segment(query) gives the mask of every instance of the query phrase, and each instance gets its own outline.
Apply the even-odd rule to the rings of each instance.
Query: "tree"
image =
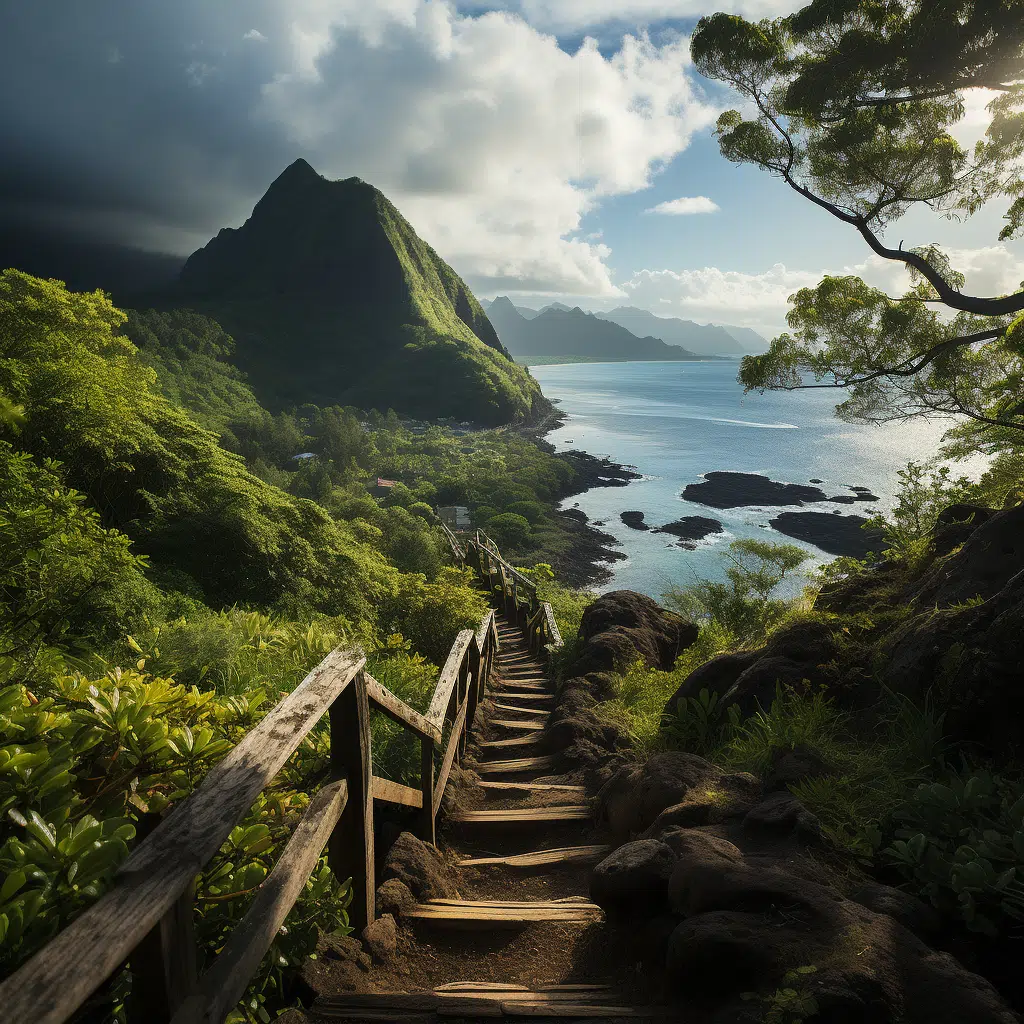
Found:
[[[837,411],[850,419],[889,420],[918,415],[959,414],[969,417],[980,442],[991,427],[1017,438],[1023,427],[1024,290],[1001,297],[964,294],[964,281],[937,246],[893,247],[883,240],[885,229],[918,203],[954,219],[970,215],[997,198],[1010,199],[1000,239],[1014,238],[1024,229],[1024,35],[1024,0],[937,2],[927,0],[816,0],[790,17],[754,23],[721,13],[700,19],[690,47],[695,64],[704,75],[730,84],[752,105],[751,117],[732,109],[719,117],[717,132],[721,153],[733,162],[753,164],[778,177],[801,196],[858,232],[876,256],[903,264],[911,274],[911,289],[894,298],[854,277],[829,277],[793,297],[788,322],[794,333],[777,337],[766,355],[744,358],[739,377],[747,389],[850,388],[851,396]],[[967,153],[948,131],[964,114],[964,90],[977,86],[997,91],[985,137]]]

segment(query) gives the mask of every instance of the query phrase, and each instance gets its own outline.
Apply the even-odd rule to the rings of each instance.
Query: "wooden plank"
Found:
[[[385,714],[393,720],[422,736],[429,736],[437,742],[441,740],[441,731],[439,727],[430,722],[367,673],[364,673],[368,699]]]
[[[502,702],[512,699],[515,700],[523,700],[541,702],[555,701],[555,696],[553,693],[535,692],[503,692],[499,694],[496,689],[495,696],[501,696]]]
[[[432,845],[436,843],[435,818],[433,806],[434,778],[434,741],[424,736],[421,740],[421,762],[420,773],[421,803],[422,811],[420,821],[420,833],[419,838]]]
[[[483,651],[487,640],[487,635],[491,628],[496,613],[490,608],[484,616],[476,633],[476,639],[479,650]]]
[[[548,638],[548,644],[559,649],[563,644],[560,632],[550,603],[544,602],[542,606],[544,610],[544,615],[546,626],[546,631]]]
[[[470,929],[486,928],[523,927],[533,923],[589,923],[603,920],[603,911],[595,904],[581,897],[575,897],[564,900],[546,901],[428,901],[402,912],[402,916],[424,922]]]
[[[530,867],[561,863],[582,862],[598,860],[611,851],[611,845],[591,845],[538,851],[530,853],[514,855],[463,859],[458,862],[460,866],[476,867],[485,866]]]
[[[332,871],[340,881],[351,878],[352,897],[348,909],[349,924],[357,935],[375,918],[375,885],[374,810],[372,790],[372,766],[369,706],[363,675],[359,672],[352,684],[330,708],[331,738],[331,769],[335,779],[346,778],[348,785],[348,801],[329,839],[329,861]]]
[[[550,716],[551,711],[536,708],[511,705],[498,702],[494,702],[492,706],[496,709],[503,711],[531,714],[537,716]]]
[[[678,1009],[661,1007],[635,1007],[627,1005],[612,1005],[590,1002],[561,1003],[557,1001],[535,1002],[527,1002],[510,1000],[501,1002],[501,1012],[508,1016],[602,1019],[619,1018],[653,1018],[678,1017]]]
[[[566,805],[562,806],[544,806],[504,809],[491,809],[455,811],[449,816],[449,820],[464,824],[509,823],[544,823],[564,821],[590,820],[592,814],[589,805]]]
[[[364,663],[361,654],[339,649],[329,655],[210,771],[194,795],[178,805],[124,863],[110,890],[0,986],[0,1003],[5,1020],[49,1024],[62,1024],[120,965],[204,867],[333,700],[347,688]]]
[[[374,775],[372,781],[374,799],[415,808],[422,808],[422,794],[419,790]]]
[[[475,641],[475,635],[471,629],[461,630],[455,641],[440,675],[430,706],[425,719],[441,729],[454,690],[458,681],[461,664],[470,643]]]
[[[436,816],[440,807],[452,765],[459,749],[462,732],[465,724],[468,708],[468,701],[464,701],[453,724],[444,758],[437,778],[432,797],[432,812]]]
[[[559,761],[558,755],[540,755],[533,757],[485,762],[477,762],[472,769],[478,774],[489,774],[535,770],[555,767]]]
[[[193,881],[175,901],[170,909],[131,953],[132,989],[125,1009],[128,1021],[145,1021],[154,1024],[166,1024],[196,987],[198,981],[197,946],[194,930],[195,885]]]
[[[478,746],[482,749],[486,750],[493,749],[501,749],[533,746],[540,742],[545,734],[541,731],[536,731],[521,737],[500,740],[478,741]]]
[[[201,980],[195,993],[187,999],[173,1019],[171,1024],[221,1024],[239,1001],[316,865],[335,826],[342,815],[348,799],[348,781],[343,779],[327,785],[315,795],[269,876],[262,884],[247,913],[232,931],[223,949]]]
[[[488,724],[492,726],[515,730],[528,731],[534,731],[543,730],[547,724],[545,720],[522,720],[492,719]]]
[[[586,787],[579,785],[520,782],[508,782],[480,781],[477,786],[486,790],[537,792],[560,791],[570,792],[581,797],[586,796]]]
[[[436,1010],[442,1000],[432,990],[419,992],[393,992],[341,993],[336,995],[319,997],[315,1003],[315,1011],[344,1008],[359,1009],[365,1008],[383,1010],[408,1010],[431,1011]]]

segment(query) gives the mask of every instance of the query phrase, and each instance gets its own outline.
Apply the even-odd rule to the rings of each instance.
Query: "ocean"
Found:
[[[946,423],[927,421],[880,425],[849,424],[836,419],[833,410],[843,393],[828,390],[745,394],[737,381],[738,361],[636,362],[559,364],[530,367],[545,393],[568,417],[563,425],[546,436],[558,450],[578,449],[635,467],[643,476],[626,487],[596,488],[566,501],[563,507],[577,507],[618,541],[628,560],[612,563],[613,578],[598,589],[633,589],[658,598],[671,587],[724,576],[729,541],[749,536],[801,545],[813,556],[803,568],[809,569],[834,557],[764,526],[780,510],[769,507],[717,509],[682,500],[681,491],[709,471],[724,470],[762,474],[776,481],[806,484],[815,477],[829,496],[852,486],[866,486],[881,499],[878,503],[836,504],[824,502],[806,506],[806,510],[865,514],[866,509],[891,508],[898,472],[909,460],[922,461],[936,455]],[[621,511],[641,511],[652,528],[693,514],[719,519],[726,531],[702,540],[692,552],[679,547],[671,535],[635,530],[620,522]],[[976,476],[977,465],[955,470]]]

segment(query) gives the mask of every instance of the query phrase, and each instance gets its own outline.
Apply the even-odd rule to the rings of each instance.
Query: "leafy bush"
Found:
[[[759,644],[783,620],[793,607],[793,602],[772,596],[789,573],[809,558],[808,552],[794,545],[771,543],[749,538],[735,541],[730,544],[726,571],[727,582],[700,581],[692,587],[672,590],[663,597],[668,606],[690,620],[701,625],[713,623],[730,634],[733,643],[738,645]]]
[[[972,930],[995,936],[1024,921],[1024,784],[985,771],[951,774],[945,781],[923,784],[892,812],[895,840],[883,850],[883,856],[912,883],[915,889],[938,909],[963,921]]]
[[[221,697],[138,672],[113,672],[99,679],[64,676],[36,694],[17,684],[0,689],[0,824],[0,868],[5,876],[0,892],[0,965],[6,973],[32,954],[102,893],[126,856],[144,815],[156,813],[191,793],[209,769],[266,710],[265,695],[257,691],[243,697]],[[312,735],[201,875],[198,902],[201,920],[241,915],[254,886],[265,877],[308,798],[295,791],[313,762],[326,763],[328,736],[322,731]],[[321,864],[308,890],[318,892],[323,922],[343,928],[344,889],[323,876]],[[252,992],[265,992],[282,958],[297,959],[311,951],[310,934],[301,930],[279,938],[278,963],[266,962]],[[204,903],[217,902],[216,913]]]
[[[530,522],[522,516],[511,513],[503,513],[489,519],[485,524],[485,528],[498,544],[515,548],[525,543],[529,538],[531,531]]]
[[[922,464],[910,462],[905,469],[898,471],[899,483],[896,494],[896,501],[891,512],[873,518],[865,525],[881,529],[888,545],[887,553],[904,559],[913,565],[925,554],[928,537],[935,526],[939,515],[944,509],[957,502],[969,500],[974,485],[965,477],[953,479],[948,467]]]

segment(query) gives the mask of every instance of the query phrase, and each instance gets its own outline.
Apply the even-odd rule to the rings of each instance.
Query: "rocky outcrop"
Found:
[[[698,1002],[716,1024],[751,1020],[751,1000],[769,1002],[781,986],[792,990],[809,1018],[830,1022],[902,1021],[906,1024],[957,1024],[966,1020],[1006,1024],[1018,1019],[988,982],[973,974],[948,955],[929,948],[923,940],[935,932],[935,913],[912,897],[874,882],[838,889],[827,870],[804,852],[820,838],[816,819],[787,790],[761,795],[754,779],[735,789],[714,823],[680,825],[675,809],[703,791],[737,785],[718,769],[692,754],[658,754],[642,765],[622,766],[597,799],[604,824],[627,840],[594,869],[590,896],[606,910],[610,924],[626,929],[639,954],[664,968],[667,989],[681,999]],[[643,828],[640,839],[628,835]]]
[[[663,608],[650,598],[632,591],[613,591],[600,597],[586,609],[581,622],[580,635],[585,642],[583,651],[574,669],[578,673],[625,670],[640,657],[649,667],[670,670],[678,655],[697,639],[698,628],[681,617]]]
[[[781,483],[760,475],[725,471],[705,473],[703,482],[687,485],[682,492],[683,499],[717,508],[730,508],[748,506],[775,506],[802,505],[806,502],[826,501],[826,492],[815,486]]]
[[[830,554],[864,559],[872,552],[879,552],[883,546],[883,536],[880,530],[863,528],[868,521],[862,516],[809,511],[805,512],[784,512],[769,520],[771,526],[784,535],[811,543]]]
[[[719,696],[725,704],[737,704],[745,715],[770,706],[779,685],[812,685],[824,681],[825,667],[836,656],[837,648],[832,627],[812,620],[795,622],[774,634],[765,646],[756,650],[724,654],[712,659],[692,672],[683,682],[666,704],[666,713],[674,713],[680,698],[697,697],[703,689]]]

